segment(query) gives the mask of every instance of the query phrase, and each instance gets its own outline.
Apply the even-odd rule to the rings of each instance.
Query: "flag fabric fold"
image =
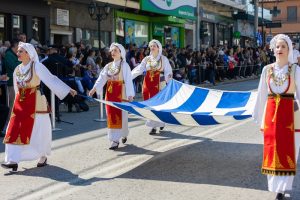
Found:
[[[113,102],[101,100],[96,100],[101,102],[118,108],[148,119],[159,121],[171,124],[190,126],[197,126],[221,124],[246,119],[251,117],[255,102],[257,93],[248,91],[244,92],[238,91],[225,91],[203,88],[185,84],[172,79],[165,88],[156,95],[147,101],[135,102]]]

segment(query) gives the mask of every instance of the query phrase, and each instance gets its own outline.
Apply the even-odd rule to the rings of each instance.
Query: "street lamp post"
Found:
[[[110,11],[110,8],[107,3],[104,5],[98,5],[95,1],[91,1],[91,2],[88,7],[88,11],[90,16],[92,20],[97,20],[98,24],[98,34],[99,50],[101,49],[101,21],[107,19],[108,15]],[[97,11],[97,13],[95,12]],[[95,14],[96,13],[96,16]]]

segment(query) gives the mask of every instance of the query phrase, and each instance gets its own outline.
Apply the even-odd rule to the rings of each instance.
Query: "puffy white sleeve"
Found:
[[[296,96],[295,96],[298,103],[298,106],[300,106],[299,104],[300,102],[300,68],[298,65],[295,70],[295,78],[296,92]]]
[[[172,68],[169,61],[167,57],[163,56],[163,60],[164,74],[166,82],[168,83],[171,78],[172,80],[172,75],[173,73]]]
[[[15,94],[17,94],[18,90],[16,78],[16,71],[17,67],[14,71],[13,76],[13,83]]]
[[[140,64],[133,69],[131,73],[132,75],[132,79],[135,79],[137,76],[142,75],[145,70],[146,72],[146,63],[148,59],[148,57],[145,57]]]
[[[106,83],[108,79],[107,72],[108,68],[108,64],[107,64],[100,73],[100,74],[93,87],[94,88],[95,88],[98,95],[100,95],[102,93],[103,89],[103,87]]]
[[[128,100],[129,95],[130,96],[134,97],[135,95],[135,94],[132,78],[131,70],[128,64],[126,63],[128,62],[123,62],[122,67],[123,77],[125,84],[125,86],[126,96]]]
[[[261,125],[263,119],[265,108],[266,103],[268,96],[268,88],[266,80],[267,70],[268,67],[264,67],[263,71],[262,72],[259,84],[257,93],[257,97],[254,108],[252,116],[254,119],[254,121],[260,125]]]
[[[41,63],[36,63],[35,66],[35,70],[37,75],[44,84],[61,100],[67,96],[71,89],[71,88],[62,81],[56,76],[50,73],[50,71]]]

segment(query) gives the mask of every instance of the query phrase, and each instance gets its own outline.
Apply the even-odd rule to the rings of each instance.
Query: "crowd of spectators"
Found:
[[[197,52],[188,46],[185,48],[177,48],[174,46],[167,45],[163,47],[163,54],[168,58],[173,69],[173,78],[179,81],[195,85],[203,83],[210,83],[214,85],[219,82],[229,79],[238,79],[253,76],[258,76],[265,65],[274,62],[274,56],[267,46],[264,48],[242,48],[238,46],[232,47],[222,46],[210,47]],[[85,96],[92,87],[95,81],[98,77],[103,67],[112,60],[108,47],[99,50],[94,48],[90,45],[86,45],[81,42],[63,46],[53,45],[49,46],[35,45],[41,62],[54,74],[60,78],[79,93]],[[18,41],[26,42],[26,34],[20,34],[18,39],[11,42],[6,41],[0,44],[0,74],[6,74],[9,78],[9,86],[12,86],[13,74],[14,69],[19,63],[16,56]],[[149,49],[145,43],[139,47],[134,44],[126,45],[126,60],[132,69],[138,65],[149,53]],[[64,100],[68,107],[68,111],[72,112],[73,106],[77,112],[89,110],[85,102],[83,97],[78,96],[74,98],[69,96]],[[141,76],[134,79],[135,89],[137,93],[141,92],[143,77]],[[46,87],[44,87],[45,93],[50,102],[50,94]]]

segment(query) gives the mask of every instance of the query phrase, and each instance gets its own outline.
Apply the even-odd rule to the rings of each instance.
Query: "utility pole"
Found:
[[[265,43],[264,28],[264,0],[261,0],[261,6],[262,12],[261,10],[262,20],[262,24],[261,22],[262,26],[262,45],[264,48]]]
[[[255,43],[256,42],[257,45],[257,41],[258,25],[258,0],[255,0],[253,1],[254,5],[254,18],[255,16],[254,21],[254,36],[256,39]]]
[[[199,51],[200,51],[200,19],[201,21],[200,16],[200,0],[197,0],[197,13],[196,28],[196,50]]]

